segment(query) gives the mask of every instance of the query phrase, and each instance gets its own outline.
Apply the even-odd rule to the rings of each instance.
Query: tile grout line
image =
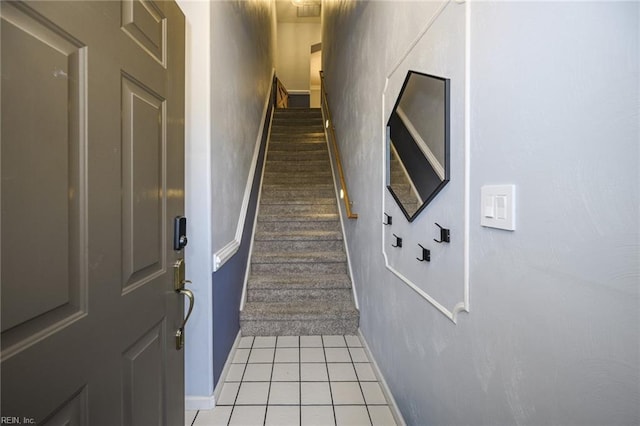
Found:
[[[300,426],[302,426],[302,383],[301,366],[302,362],[301,357],[301,352],[302,348],[301,343],[301,336],[297,336],[298,342],[298,372],[299,376],[298,377],[299,399],[299,422]]]
[[[353,368],[356,375],[357,382],[361,392],[365,406],[366,411],[369,418],[370,425],[373,425],[371,414],[369,410],[369,406],[363,391],[361,382],[355,370],[355,363],[353,359],[353,357],[351,353],[350,347],[347,346],[347,351],[351,360],[352,368]],[[367,359],[368,361],[368,356]]]
[[[273,375],[273,371],[275,367],[276,352],[277,348],[277,344],[278,336],[276,336],[275,339],[274,345],[274,349],[271,366],[271,371],[268,389],[267,396],[267,400],[265,404],[265,412],[263,420],[263,426],[266,426],[266,422],[267,414],[269,406],[269,401],[272,383]]]
[[[328,366],[328,360],[326,354],[326,349],[324,341],[324,337],[322,334],[320,337],[321,339],[323,352],[325,363],[325,370],[327,374],[328,385],[331,398],[331,402],[334,420],[334,425],[338,426],[337,425],[337,419],[335,411],[335,405],[333,397],[333,394],[331,386],[331,379],[329,375]]]
[[[227,426],[229,426],[234,412],[236,407],[236,403],[239,395],[240,389],[242,386],[243,381],[247,368],[249,359],[251,355],[255,341],[255,336],[253,336],[253,337],[250,348],[249,349],[249,353],[247,357],[239,383],[237,392],[233,402],[231,411],[229,417],[227,421]],[[226,379],[225,382],[226,384]],[[224,388],[224,383],[223,386]]]

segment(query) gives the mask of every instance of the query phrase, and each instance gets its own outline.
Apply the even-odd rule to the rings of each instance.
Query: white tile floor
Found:
[[[241,338],[214,410],[185,413],[185,425],[200,426],[236,425],[257,426],[263,425],[292,426],[361,426],[396,426],[395,421],[366,353],[358,336],[305,336],[253,337],[249,336]]]

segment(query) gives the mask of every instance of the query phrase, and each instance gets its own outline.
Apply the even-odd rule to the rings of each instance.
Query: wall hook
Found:
[[[402,238],[397,236],[398,235],[394,234],[393,235],[396,239],[396,243],[394,246],[392,243],[392,247],[397,247],[401,248],[402,246]]]
[[[392,225],[392,216],[388,215],[385,211],[384,216],[385,214],[385,222],[382,223],[385,225]]]
[[[419,246],[422,250],[422,258],[416,258],[417,260],[422,262],[423,261],[430,262],[430,250],[427,249],[420,244],[418,244]]]
[[[440,228],[440,240],[434,239],[434,241],[438,243],[442,243],[444,242],[449,243],[450,241],[450,230],[446,228],[444,228],[437,223],[434,224]]]

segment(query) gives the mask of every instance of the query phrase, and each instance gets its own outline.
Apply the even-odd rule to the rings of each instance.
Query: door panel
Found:
[[[71,426],[88,425],[88,401],[86,388],[82,388],[59,408],[47,419],[42,422],[42,426]]]
[[[155,4],[145,1],[123,1],[122,6],[122,29],[150,55],[160,63],[165,65],[166,27],[166,21],[161,11],[157,8]]]
[[[83,295],[86,285],[86,264],[80,255],[86,247],[83,243],[82,226],[86,221],[85,213],[81,208],[85,196],[80,168],[87,140],[81,136],[82,116],[80,90],[83,73],[83,50],[78,43],[53,24],[37,20],[24,11],[7,6],[3,9],[2,34],[2,79],[10,84],[2,85],[2,141],[21,141],[2,145],[2,318],[3,347],[8,344],[15,348],[30,344],[47,328],[63,325],[84,309]],[[38,263],[46,261],[48,268],[25,268],[22,259],[31,259]],[[24,117],[29,117],[39,125],[25,123]],[[38,244],[34,244],[29,235],[38,235]],[[40,155],[43,150],[49,151],[49,156]]]
[[[123,146],[122,158],[123,178],[123,281],[126,291],[144,283],[165,272],[164,250],[167,244],[163,225],[166,221],[166,190],[165,186],[166,178],[165,156],[166,148],[166,132],[165,103],[164,99],[125,75],[122,82]]]
[[[130,426],[163,424],[163,399],[165,355],[165,325],[164,321],[160,324],[156,325],[124,352],[123,357],[122,383],[123,405],[123,425]]]
[[[184,301],[174,290],[172,264],[183,254],[172,250],[173,217],[183,215],[184,193],[184,18],[174,2],[3,2],[1,6],[1,172],[0,201],[2,321],[1,357],[2,416],[23,416],[44,424],[136,425],[141,424],[180,425],[184,418],[183,352],[175,349],[175,333],[182,321]]]

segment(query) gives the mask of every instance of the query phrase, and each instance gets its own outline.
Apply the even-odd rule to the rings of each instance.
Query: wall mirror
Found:
[[[449,79],[434,76],[409,70],[387,125],[387,187],[402,210],[409,222],[413,221],[423,209],[427,206],[449,181],[449,128],[450,98]]]

